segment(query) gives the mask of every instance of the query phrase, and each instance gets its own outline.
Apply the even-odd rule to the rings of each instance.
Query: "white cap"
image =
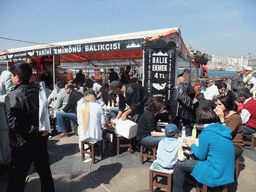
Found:
[[[243,70],[245,68],[242,67],[238,67],[237,72],[239,72]]]
[[[252,67],[247,66],[246,68],[245,66],[245,70],[248,71],[252,71]]]

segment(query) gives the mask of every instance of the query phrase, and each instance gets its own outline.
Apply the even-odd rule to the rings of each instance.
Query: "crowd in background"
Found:
[[[50,118],[56,118],[58,134],[54,136],[58,138],[68,137],[70,132],[78,130],[79,141],[89,137],[97,139],[102,139],[101,125],[112,119],[120,119],[125,120],[129,118],[138,124],[138,128],[135,145],[142,144],[149,147],[156,147],[160,146],[158,158],[160,165],[167,168],[175,168],[176,162],[178,166],[174,173],[175,177],[174,191],[181,191],[185,173],[189,173],[197,180],[210,186],[216,186],[234,182],[231,178],[234,160],[242,154],[244,147],[242,133],[255,134],[256,124],[256,100],[252,98],[256,85],[256,80],[251,73],[253,69],[249,67],[239,69],[230,82],[229,86],[224,82],[211,82],[207,84],[199,82],[192,86],[190,79],[190,70],[186,69],[178,76],[177,84],[171,90],[171,99],[165,101],[161,98],[152,97],[137,80],[137,73],[131,74],[131,67],[127,66],[125,71],[123,67],[118,75],[112,68],[109,77],[109,83],[103,84],[101,80],[86,79],[81,69],[73,81],[58,81],[52,91],[52,77],[45,69],[40,79],[45,82],[50,114]],[[38,87],[34,84],[28,84],[32,73],[31,65],[21,62],[11,66],[10,72],[1,70],[0,83],[0,100],[6,104],[7,121],[10,131],[9,136],[11,145],[13,172],[10,183],[14,183],[9,188],[18,186],[22,189],[28,168],[32,162],[42,164],[47,173],[42,173],[42,169],[35,165],[41,179],[42,191],[54,191],[53,182],[49,166],[47,147],[48,132],[37,130],[39,104],[38,99]],[[198,160],[194,161],[189,161],[178,155],[181,147],[176,140],[182,127],[186,127],[186,135],[191,136],[194,123],[201,123],[205,125],[205,130],[199,135],[200,144],[186,141],[187,146],[191,148]],[[216,159],[221,159],[226,166],[221,166],[216,169],[212,179],[205,181],[204,175],[209,177],[203,168],[216,163]],[[163,158],[164,150],[175,145],[175,154],[168,153],[171,158]],[[165,129],[157,127],[157,120],[163,120],[169,122]],[[4,142],[1,147],[1,153],[7,154],[10,147]],[[40,146],[43,153],[36,157],[38,149],[32,145]],[[109,120],[105,115],[106,106],[109,106]],[[207,144],[216,146],[208,152]],[[29,154],[26,158],[19,159],[24,153]],[[219,173],[224,171],[228,172],[220,177]],[[210,151],[213,155],[213,159],[209,158]],[[10,157],[4,163],[10,163]],[[216,140],[221,141],[216,145]],[[7,131],[4,137],[8,137]],[[206,158],[207,162],[203,163]]]

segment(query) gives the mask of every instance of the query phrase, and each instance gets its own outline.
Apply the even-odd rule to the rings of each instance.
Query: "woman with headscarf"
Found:
[[[78,101],[77,108],[78,127],[79,143],[79,147],[81,150],[81,141],[82,141],[90,137],[91,138],[102,140],[102,134],[101,125],[106,123],[105,122],[105,118],[103,110],[100,101],[96,100],[96,96],[95,98],[93,91],[89,90],[84,93],[84,97]]]

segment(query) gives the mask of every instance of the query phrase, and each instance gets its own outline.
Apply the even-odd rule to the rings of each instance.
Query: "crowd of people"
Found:
[[[103,84],[101,80],[92,81],[91,79],[86,79],[81,69],[72,82],[58,81],[53,91],[47,95],[48,99],[50,118],[56,117],[58,134],[53,135],[57,138],[69,137],[69,132],[78,131],[79,141],[89,138],[102,139],[101,125],[113,118],[124,120],[129,118],[138,124],[136,139],[135,145],[143,145],[149,147],[158,147],[157,162],[164,168],[174,168],[173,185],[173,191],[183,191],[186,175],[190,175],[197,181],[212,187],[228,184],[234,182],[234,161],[243,153],[244,145],[242,133],[255,134],[256,126],[256,101],[252,96],[256,80],[250,73],[252,68],[240,68],[232,78],[230,90],[225,82],[210,83],[206,86],[199,82],[192,86],[189,75],[189,69],[185,69],[183,73],[178,76],[177,84],[171,90],[171,99],[166,101],[158,97],[152,97],[141,84],[136,82],[136,72],[133,78],[130,74],[131,69],[129,65],[126,69],[122,68],[120,76],[112,68],[109,77],[109,84]],[[9,138],[9,146],[6,141],[1,147],[1,151],[11,146],[11,175],[7,191],[16,191],[23,191],[26,176],[32,160],[40,177],[42,191],[54,191],[54,184],[51,173],[48,156],[47,147],[49,132],[38,129],[39,119],[39,89],[37,85],[28,83],[32,73],[31,66],[23,61],[11,66],[10,71],[1,71],[0,80],[0,100],[5,103],[9,133],[9,137],[7,132],[5,136]],[[199,137],[199,142],[186,140],[185,143],[193,152],[196,159],[190,160],[184,156],[179,138],[182,127],[185,127],[187,136],[191,136],[193,126],[196,122],[205,126]],[[168,125],[160,128],[157,123],[164,111],[168,114]],[[48,87],[53,83],[48,80],[50,75],[45,69],[42,77]],[[114,103],[109,109],[109,118],[107,119],[105,114],[106,106]],[[243,78],[244,70],[246,76]]]

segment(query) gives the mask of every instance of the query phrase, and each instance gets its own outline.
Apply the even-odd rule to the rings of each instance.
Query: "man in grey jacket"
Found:
[[[231,89],[234,93],[237,98],[238,96],[238,91],[243,88],[245,87],[242,77],[244,73],[244,69],[243,67],[239,67],[236,74],[232,77],[231,88]]]
[[[60,90],[58,94],[57,93],[57,97],[56,106],[55,106],[58,111],[62,110],[66,105],[68,103],[69,97],[69,95],[70,94],[66,93],[65,89],[65,85],[68,83],[65,81],[58,81],[57,84],[58,89]]]

